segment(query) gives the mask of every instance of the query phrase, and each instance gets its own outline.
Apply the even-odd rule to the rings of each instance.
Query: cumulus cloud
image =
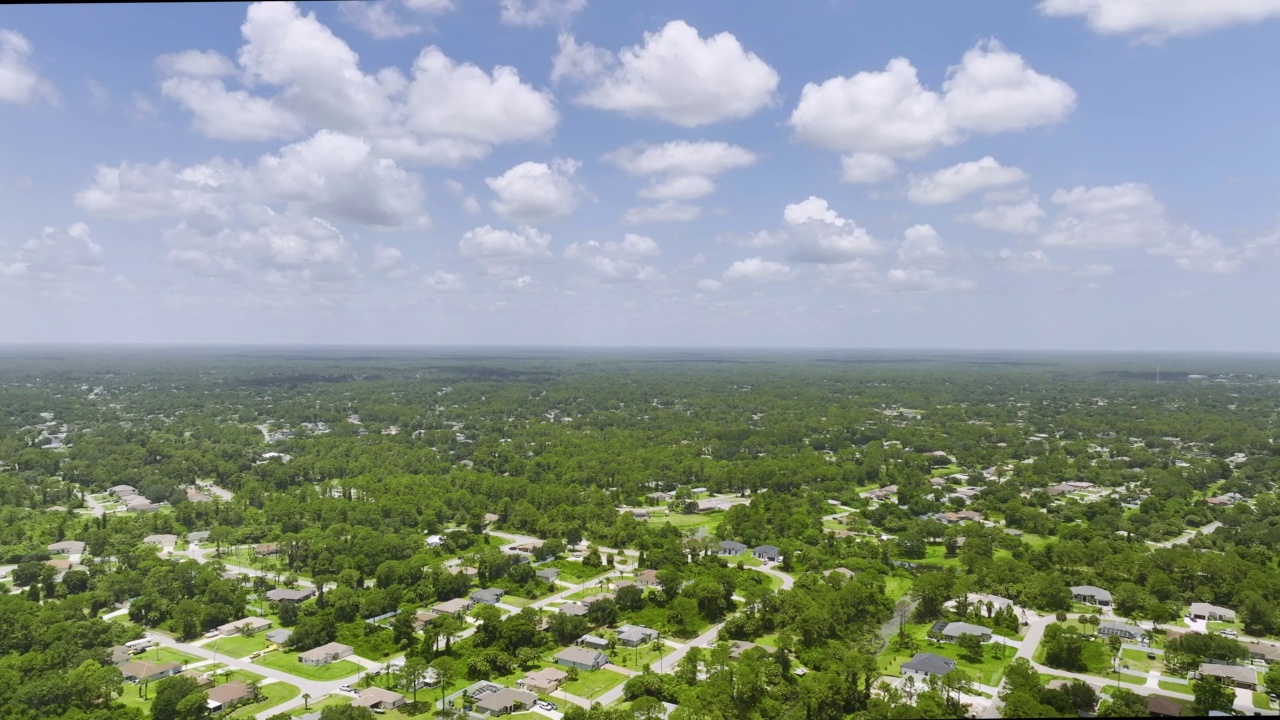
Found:
[[[655,118],[684,127],[695,127],[726,120],[744,118],[775,102],[775,93],[779,80],[778,73],[754,53],[748,52],[732,34],[725,32],[703,39],[694,27],[675,19],[655,33],[646,33],[642,44],[620,50],[616,54],[587,43],[579,45],[572,34],[562,33],[552,75],[553,81],[574,80],[584,88],[574,101],[583,105],[636,117]]]
[[[1052,262],[1044,251],[1039,249],[1028,250],[1020,253],[1007,248],[1003,248],[992,258],[996,267],[1007,272],[1020,273],[1055,272],[1063,270],[1063,267]]]
[[[1082,248],[1118,248],[1147,246],[1159,241],[1170,229],[1165,207],[1158,202],[1149,186],[1138,183],[1126,183],[1118,185],[1087,188],[1081,185],[1070,190],[1058,189],[1051,198],[1051,202],[1060,208],[1057,218],[1041,240],[1047,246]]]
[[[159,56],[155,61],[156,68],[163,76],[181,76],[193,78],[214,78],[234,75],[236,71],[234,63],[227,57],[215,51],[188,50],[178,53]]]
[[[0,101],[18,104],[31,104],[41,101],[56,103],[58,99],[57,92],[49,82],[41,77],[31,61],[34,47],[21,33],[0,28]]]
[[[970,133],[991,134],[1026,129],[1060,122],[1075,108],[1076,94],[1065,82],[1034,71],[1020,55],[1005,50],[999,42],[988,39],[966,53],[959,64],[950,68],[941,93],[924,88],[911,61],[902,57],[892,59],[883,71],[864,71],[849,77],[835,77],[820,83],[806,83],[789,122],[798,140],[824,149],[853,154],[864,153],[890,158],[917,158],[937,148],[960,144]],[[852,161],[855,167],[874,162],[864,157]]]
[[[423,227],[430,223],[422,207],[425,192],[419,179],[390,160],[374,158],[370,145],[362,139],[322,130],[309,139],[282,148],[277,154],[266,154],[249,168],[217,158],[204,164],[179,169],[167,161],[152,165],[123,163],[118,166],[98,166],[93,185],[76,195],[76,205],[95,214],[124,220],[198,216],[224,222],[233,216],[238,205],[245,203],[283,203],[311,213],[332,214],[376,227]]]
[[[549,249],[551,237],[533,227],[523,226],[514,231],[498,229],[485,225],[466,232],[459,243],[459,253],[463,258],[473,261],[485,274],[501,277],[512,277],[520,274],[524,266],[534,262],[543,261],[552,257]]]
[[[740,281],[762,283],[784,282],[792,279],[796,274],[794,270],[788,266],[777,262],[766,260],[760,257],[752,257],[732,263],[723,273],[722,278],[725,282]]]
[[[686,204],[673,201],[666,201],[655,205],[635,207],[626,210],[621,221],[624,224],[635,225],[668,222],[691,222],[701,216],[701,210],[700,206]]]
[[[502,280],[500,284],[502,288],[520,291],[533,287],[537,283],[531,276],[527,274],[521,276]]]
[[[457,292],[465,289],[465,283],[460,275],[438,270],[433,273],[424,277],[422,283],[426,289],[438,292]]]
[[[574,259],[581,259],[596,255],[634,259],[659,256],[660,248],[652,238],[638,234],[628,233],[620,243],[611,241],[603,243],[594,240],[583,243],[572,243],[565,250],[564,257]]]
[[[410,78],[393,66],[370,74],[360,69],[359,56],[311,13],[304,14],[290,1],[251,4],[241,29],[244,41],[236,56],[243,89],[229,89],[223,80],[208,73],[220,63],[207,57],[201,63],[185,52],[186,61],[165,60],[157,65],[168,75],[161,83],[161,92],[192,112],[194,129],[208,136],[231,141],[292,140],[319,128],[366,138],[381,156],[422,164],[459,165],[486,156],[495,144],[546,140],[560,119],[551,94],[523,83],[514,67],[497,66],[490,73],[470,63],[456,63],[435,46],[424,48],[413,64]]]
[[[885,274],[884,290],[889,292],[908,293],[932,293],[952,291],[967,291],[976,287],[976,283],[970,280],[956,277],[939,276],[933,269],[913,268],[893,268]]]
[[[618,283],[647,282],[663,279],[662,275],[654,266],[644,264],[643,259],[659,256],[660,250],[656,242],[649,237],[636,234],[627,234],[621,242],[604,242],[592,241],[571,244],[564,252],[564,257],[582,261],[588,270],[587,280],[603,283]]]
[[[1251,24],[1280,17],[1280,0],[1218,0],[1214,2],[1153,2],[1149,0],[1042,0],[1037,6],[1042,14],[1055,17],[1084,16],[1091,29],[1100,34],[1135,34],[1143,41],[1156,41],[1173,36],[1189,36],[1234,25]]]
[[[756,162],[756,155],[747,149],[722,142],[693,142],[680,140],[657,145],[639,144],[619,149],[605,155],[603,159],[613,163],[630,175],[650,177],[650,184],[639,192],[641,197],[657,200],[693,200],[709,194],[715,190],[714,176],[729,170],[748,167]]]
[[[444,180],[445,187],[457,198],[461,200],[461,206],[464,211],[472,215],[478,214],[481,210],[480,203],[473,194],[467,193],[463,185],[458,181],[451,179]]]
[[[399,265],[403,258],[403,253],[397,247],[378,244],[374,249],[374,259],[373,266],[375,270],[384,271],[391,271]]]
[[[807,200],[785,206],[783,214],[788,241],[791,246],[790,258],[795,262],[824,264],[841,262],[860,257],[885,252],[886,245],[852,221],[842,217],[829,207],[826,200],[811,195]]]
[[[698,281],[697,286],[699,289],[711,292],[717,291],[723,288],[723,283],[714,279],[706,278],[708,279],[702,279]]]
[[[877,184],[895,175],[899,171],[893,158],[873,153],[859,152],[843,156],[841,162],[843,182],[854,184]]]
[[[940,267],[950,264],[955,258],[955,252],[949,249],[937,231],[929,224],[920,224],[908,228],[904,234],[904,239],[899,247],[898,256],[899,262],[907,266],[918,267]]]
[[[956,220],[973,224],[984,228],[1012,234],[1026,235],[1035,234],[1039,229],[1039,220],[1046,215],[1037,198],[1034,197],[1028,201],[1019,203],[989,205],[971,213],[956,216]]]
[[[990,155],[976,161],[966,162],[942,169],[928,175],[912,175],[909,181],[908,198],[912,203],[929,205],[955,202],[970,194],[991,188],[1016,184],[1027,179],[1027,174],[1019,168],[1003,166]]]
[[[76,223],[64,229],[46,226],[39,236],[29,239],[7,258],[0,254],[0,281],[18,279],[37,280],[43,282],[56,282],[72,280],[83,271],[101,272],[103,265],[104,249],[91,238],[89,227],[83,223]]]
[[[553,24],[565,24],[577,13],[586,8],[587,0],[501,0],[501,21],[505,24],[517,26],[535,27]]]
[[[557,159],[550,164],[530,162],[524,162],[509,169],[503,175],[486,179],[486,183],[498,197],[490,205],[499,215],[522,224],[539,225],[568,217],[576,208],[583,190],[573,177],[582,164],[572,159]]]

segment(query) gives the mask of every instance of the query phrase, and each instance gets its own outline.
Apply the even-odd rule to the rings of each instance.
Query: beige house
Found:
[[[211,688],[206,691],[207,697],[207,705],[212,713],[217,713],[231,708],[252,698],[253,694],[252,688],[243,682],[231,681],[219,686]]]
[[[405,704],[405,697],[398,693],[378,687],[369,687],[359,692],[358,698],[351,703],[352,706],[381,710],[393,709]]]
[[[271,627],[271,620],[259,617],[251,616],[219,626],[217,629],[220,634],[224,636],[228,636],[240,634],[251,635],[255,633]]]
[[[567,672],[555,668],[544,668],[537,671],[527,673],[524,679],[517,682],[522,688],[546,695],[554,693],[567,677]]]
[[[312,649],[298,655],[298,661],[308,665],[319,666],[328,664],[349,656],[353,654],[353,648],[344,644],[333,642]]]

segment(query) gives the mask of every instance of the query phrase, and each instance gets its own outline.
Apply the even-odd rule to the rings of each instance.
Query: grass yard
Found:
[[[778,633],[771,633],[773,634],[766,635],[756,639],[753,642],[758,645],[770,648],[777,649],[777,643]]]
[[[560,688],[570,694],[589,699],[593,698],[627,680],[627,676],[605,669],[590,671],[581,671],[578,681],[564,683]]]
[[[209,651],[235,658],[243,658],[254,652],[263,650],[268,644],[264,634],[260,633],[249,637],[238,635],[229,636],[217,638],[202,646]]]
[[[650,650],[650,643],[643,646],[636,648],[619,647],[611,653],[609,657],[614,664],[639,672],[662,657],[674,651],[671,647],[663,644],[660,650]]]
[[[196,656],[181,652],[171,648],[158,646],[149,649],[138,655],[133,656],[133,660],[138,661],[163,662],[171,661],[178,662],[184,665],[202,660],[203,659]]]
[[[901,598],[910,590],[912,582],[910,578],[891,576],[885,579],[886,595],[892,600],[896,601]]]
[[[321,711],[326,707],[351,704],[352,699],[346,696],[333,694],[335,695],[329,695],[318,701],[313,698],[309,703],[309,710],[303,707],[299,707],[289,711],[288,714],[294,717],[299,717],[309,713]]]
[[[1123,649],[1121,652],[1121,662],[1128,665],[1129,669],[1141,672],[1147,672],[1152,669],[1163,670],[1163,663],[1158,660],[1150,660],[1145,652],[1131,649]]]
[[[917,650],[909,651],[896,648],[892,642],[879,657],[882,670],[889,675],[900,676],[902,662],[908,661],[918,652],[930,652],[957,660],[957,668],[963,670],[981,684],[995,686],[999,684],[1005,670],[1016,654],[1016,649],[1005,647],[1003,659],[995,654],[1001,650],[988,643],[984,648],[984,654],[981,662],[976,663],[967,658],[959,646],[951,643],[938,643],[925,638],[929,625],[908,624],[908,633],[916,638]]]
[[[1178,683],[1163,679],[1161,679],[1157,682],[1160,688],[1168,691],[1175,692],[1187,695],[1192,695],[1190,684]]]
[[[1211,633],[1216,632],[1226,629],[1233,629],[1237,631],[1237,633],[1243,634],[1243,623],[1233,622],[1210,621],[1206,623],[1207,630]]]
[[[1269,710],[1272,709],[1272,703],[1267,693],[1254,691],[1252,694],[1254,708]]]
[[[297,661],[298,653],[277,651],[265,655],[255,660],[255,664],[289,673],[302,678],[319,681],[327,681],[340,679],[354,675],[360,671],[360,666],[348,660],[341,660],[321,666],[312,666]]]
[[[944,545],[929,545],[926,549],[926,558],[918,560],[911,561],[926,564],[954,567],[959,567],[960,563],[958,556],[948,558],[945,554],[946,551]]]
[[[657,517],[651,516],[647,522],[651,525],[661,526],[668,523],[678,528],[683,528],[701,526],[705,527],[710,531],[721,522],[723,513],[712,513],[710,514],[696,514],[692,515],[678,514],[669,514],[665,516]]]
[[[963,468],[955,464],[951,464],[933,469],[931,473],[932,477],[943,477],[963,472]]]
[[[584,590],[566,596],[566,600],[574,601],[578,601],[607,592],[605,589],[597,586],[598,587],[587,588]]]
[[[152,699],[154,695],[155,688],[149,688],[148,693],[148,698],[144,700],[138,696],[140,686],[136,684],[124,684],[118,700],[128,707],[138,708],[149,718]]]
[[[298,696],[301,692],[298,688],[290,684],[278,681],[259,687],[262,699],[255,703],[242,706],[234,710],[229,717],[234,718],[247,718],[256,716],[260,712],[284,703]]]
[[[504,595],[502,602],[517,608],[524,608],[531,604],[533,601],[525,598],[512,595]]]

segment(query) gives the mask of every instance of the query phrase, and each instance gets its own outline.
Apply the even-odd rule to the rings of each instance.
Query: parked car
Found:
[[[339,687],[339,691],[346,692],[355,692],[352,686],[348,685],[343,685]]]
[[[556,704],[546,701],[539,701],[537,704],[539,708],[544,710],[551,711],[556,710]]]
[[[255,659],[261,656],[263,652],[259,651],[258,651],[251,653],[249,656],[250,659]]]
[[[204,638],[212,638],[216,637],[220,634],[218,630],[210,630],[204,634]]]

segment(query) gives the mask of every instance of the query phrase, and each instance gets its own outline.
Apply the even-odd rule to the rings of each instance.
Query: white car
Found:
[[[339,691],[346,692],[355,692],[352,686],[348,685],[343,685],[339,687]]]
[[[550,702],[546,701],[539,701],[537,704],[539,708],[544,709],[542,710],[552,711],[556,709],[556,705]]]
[[[1230,628],[1220,630],[1220,634],[1227,637],[1237,637],[1237,631]]]
[[[204,636],[206,638],[212,638],[216,637],[220,634],[218,630],[212,630],[205,633]]]

